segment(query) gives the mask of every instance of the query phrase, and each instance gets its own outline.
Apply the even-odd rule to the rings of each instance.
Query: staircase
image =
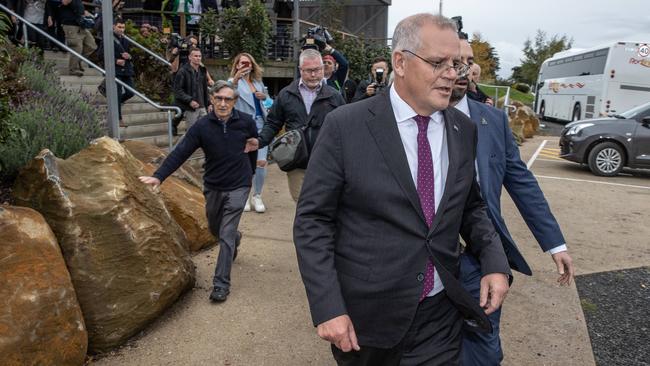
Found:
[[[161,111],[146,102],[138,96],[134,96],[122,106],[123,120],[127,127],[120,127],[120,138],[128,140],[139,140],[163,148],[167,148],[169,144],[167,111]],[[106,114],[106,99],[97,91],[97,87],[103,80],[101,73],[93,68],[86,65],[84,75],[80,77],[68,75],[68,53],[45,51],[44,57],[55,64],[55,69],[59,72],[61,83],[66,89],[91,95],[92,99],[101,110]],[[184,133],[185,127],[184,121],[178,128],[180,134]],[[174,136],[174,144],[180,137]]]

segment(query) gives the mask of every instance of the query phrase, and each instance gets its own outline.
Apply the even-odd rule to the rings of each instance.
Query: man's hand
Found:
[[[489,97],[487,98],[486,99],[484,103],[491,106],[494,106],[494,101],[490,98]]]
[[[259,147],[259,142],[257,138],[251,138],[247,139],[245,147],[244,152],[245,153],[251,152],[257,150]]]
[[[360,349],[352,322],[348,315],[341,315],[318,325],[317,330],[318,336],[331,343],[344,352],[348,352],[352,350],[359,351]]]
[[[121,55],[122,58],[126,60],[130,59],[131,57],[131,55],[129,53],[125,52],[124,51]]]
[[[372,83],[368,85],[366,89],[366,93],[368,96],[372,96],[374,95],[376,90],[375,85],[376,84]]]
[[[48,27],[52,27],[54,24],[53,20],[51,16],[49,16],[47,17]]]
[[[508,276],[502,273],[492,273],[482,277],[480,283],[480,306],[484,309],[486,314],[489,315],[498,309],[502,304],[509,289]]]
[[[158,188],[161,183],[159,179],[154,177],[148,176],[140,176],[139,179],[142,183],[148,184],[153,186],[154,190]]]
[[[560,276],[557,281],[561,285],[570,285],[570,284],[575,272],[572,260],[570,256],[567,251],[562,251],[551,255],[557,267],[558,272]]]
[[[200,108],[200,104],[197,102],[193,100],[190,103],[190,107],[195,110],[199,108]]]
[[[120,66],[124,66],[126,61],[123,59],[118,59],[117,61],[116,59],[116,64]]]

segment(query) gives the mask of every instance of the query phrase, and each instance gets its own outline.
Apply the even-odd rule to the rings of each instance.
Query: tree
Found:
[[[369,74],[371,65],[373,60],[378,57],[384,57],[387,61],[390,69],[391,52],[390,48],[384,44],[370,44],[365,42],[363,38],[349,37],[344,38],[338,33],[333,35],[335,39],[334,47],[338,50],[345,56],[349,63],[348,78],[356,81],[366,79]]]
[[[554,35],[549,39],[547,39],[547,33],[538,29],[535,37],[534,44],[529,38],[525,41],[523,50],[524,58],[520,60],[522,65],[512,68],[512,79],[517,82],[520,82],[532,85],[536,82],[540,68],[544,60],[552,57],[555,53],[570,49],[574,40],[564,35],[560,36]]]
[[[481,33],[476,32],[472,36],[470,42],[474,55],[474,62],[478,64],[481,68],[482,79],[487,81],[494,82],[496,79],[496,73],[500,68],[500,61],[496,51],[487,40],[482,39]]]
[[[258,0],[249,0],[246,6],[239,8],[231,8],[225,9],[221,16],[221,21],[222,27],[218,30],[218,35],[223,41],[223,45],[229,52],[233,56],[241,52],[246,52],[251,54],[258,62],[263,63],[267,55],[267,45],[271,35],[271,23],[265,8],[263,4]]]

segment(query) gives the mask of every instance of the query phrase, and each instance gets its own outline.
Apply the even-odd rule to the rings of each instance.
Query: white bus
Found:
[[[541,67],[536,87],[535,112],[543,119],[547,118],[565,121],[594,118],[622,112],[650,101],[650,48],[647,43],[625,42],[617,43],[585,50],[561,52],[544,61]]]

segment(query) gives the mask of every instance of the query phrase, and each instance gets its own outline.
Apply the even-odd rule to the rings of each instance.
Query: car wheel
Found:
[[[581,109],[579,104],[575,104],[574,108],[571,121],[573,122],[574,121],[580,120]]]
[[[624,153],[622,149],[618,144],[611,142],[602,142],[594,147],[590,152],[588,158],[588,165],[593,174],[601,176],[615,176],[621,171],[624,165]]]
[[[540,106],[540,110],[539,115],[540,113],[540,118],[541,120],[545,120],[546,119],[545,112],[545,103],[546,102],[542,101]]]

